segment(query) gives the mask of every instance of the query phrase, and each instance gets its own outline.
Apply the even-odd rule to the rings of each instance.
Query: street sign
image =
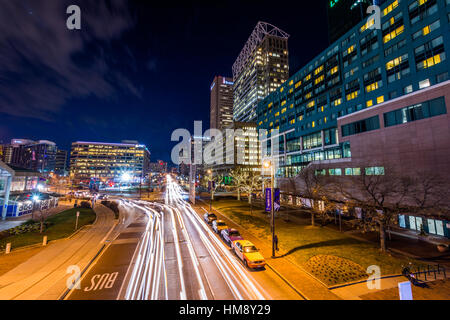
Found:
[[[271,198],[271,192],[272,192],[271,188],[266,188],[265,191],[265,211],[267,212],[271,212],[272,207]]]
[[[399,292],[400,300],[413,300],[412,292],[411,283],[410,281],[408,281],[404,282],[398,283]]]

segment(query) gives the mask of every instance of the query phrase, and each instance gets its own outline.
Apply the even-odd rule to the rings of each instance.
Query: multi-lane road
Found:
[[[79,289],[73,289],[65,299],[116,299],[139,300],[233,300],[302,299],[299,295],[270,269],[255,271],[248,270],[232,251],[202,219],[203,212],[197,212],[185,199],[186,195],[175,181],[168,175],[164,202],[148,202],[136,200],[121,200],[121,221],[114,237],[106,248],[81,277]]]

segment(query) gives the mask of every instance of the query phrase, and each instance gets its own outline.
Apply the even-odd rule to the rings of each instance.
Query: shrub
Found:
[[[91,208],[91,206],[90,202],[86,201],[82,201],[79,206],[80,208],[84,208],[89,209]]]
[[[115,215],[115,218],[118,219],[119,217],[119,211],[118,204],[117,202],[113,202],[105,200],[104,200],[100,203],[103,205],[107,207],[113,211]]]

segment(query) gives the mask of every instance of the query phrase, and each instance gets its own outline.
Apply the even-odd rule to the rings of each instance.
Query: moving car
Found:
[[[211,225],[214,220],[217,220],[217,216],[213,213],[206,213],[205,212],[204,217],[205,222],[206,222]]]
[[[250,241],[246,240],[238,240],[233,242],[234,250],[236,254],[243,262],[246,267],[253,268],[260,268],[264,267],[266,263],[264,258],[256,247]]]
[[[224,221],[220,220],[214,220],[212,223],[212,228],[216,233],[220,234],[221,231],[227,229],[228,229],[228,227]]]
[[[233,242],[237,240],[243,240],[243,239],[238,230],[230,228],[222,230],[220,234],[224,240],[228,245],[232,246]]]

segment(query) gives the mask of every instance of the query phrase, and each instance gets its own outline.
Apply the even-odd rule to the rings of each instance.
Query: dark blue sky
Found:
[[[180,127],[193,131],[194,120],[203,120],[205,131],[209,125],[209,87],[215,75],[231,76],[231,67],[257,22],[261,20],[277,26],[290,34],[290,66],[292,74],[328,46],[325,3],[321,1],[271,1],[228,1],[216,6],[209,2],[185,3],[181,6],[152,6],[150,1],[58,0],[0,0],[0,140],[6,142],[12,138],[45,139],[55,141],[60,148],[69,149],[71,142],[79,140],[113,142],[124,140],[136,140],[147,145],[152,153],[152,161],[159,159],[169,161],[171,148],[175,144],[170,141],[172,131]],[[65,27],[66,7],[71,4],[78,4],[82,11],[82,30],[70,31]]]

